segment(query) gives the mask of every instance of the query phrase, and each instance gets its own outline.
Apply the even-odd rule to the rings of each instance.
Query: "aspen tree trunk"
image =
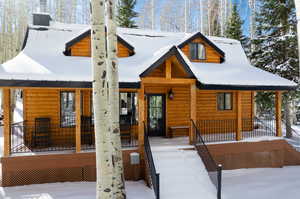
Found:
[[[117,36],[116,17],[115,13],[116,11],[115,4],[115,0],[107,0],[108,4],[108,29],[107,27],[108,33],[108,59],[107,66],[108,70],[109,88],[109,107],[111,116],[111,120],[109,122],[110,127],[112,130],[111,140],[112,144],[113,160],[113,195],[115,199],[124,199],[126,198],[123,165],[122,153],[120,133],[119,118],[119,87],[118,72],[117,49]]]
[[[298,43],[298,49],[299,59],[300,57],[300,0],[295,0],[296,13],[297,17],[297,27]],[[299,77],[300,75],[300,66],[299,68]],[[300,62],[299,63],[300,65]]]
[[[109,119],[108,100],[108,93],[107,70],[106,57],[107,53],[105,48],[106,44],[105,23],[105,4],[104,0],[92,0],[91,4],[92,11],[91,20],[92,54],[93,83],[93,96],[95,123],[96,156],[97,177],[96,190],[96,199],[109,199],[113,198],[112,191],[112,175],[113,169],[112,161],[111,132],[108,123]]]

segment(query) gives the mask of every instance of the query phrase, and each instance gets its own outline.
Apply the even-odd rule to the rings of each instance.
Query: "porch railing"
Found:
[[[213,158],[209,151],[207,146],[206,146],[205,142],[202,137],[199,130],[193,120],[191,120],[192,124],[192,129],[195,136],[195,140],[194,144],[195,148],[197,151],[205,166],[211,181],[215,186],[217,191],[217,198],[220,199],[221,199],[222,178],[222,165],[218,165]]]
[[[153,158],[150,144],[148,136],[148,130],[144,122],[144,134],[145,132],[144,141],[145,153],[146,165],[149,173],[149,177],[153,188],[155,193],[156,199],[160,199],[160,175],[161,174],[157,173]]]
[[[236,141],[236,135],[237,119],[229,119],[227,120],[197,120],[197,127],[201,133],[202,138],[206,142],[213,142],[232,141]],[[274,119],[261,119],[254,117],[256,118],[242,118],[242,138],[244,139],[249,138],[253,138],[265,136],[276,136],[276,124]]]
[[[12,124],[11,131],[11,153],[23,153],[61,151],[75,151],[76,144],[74,120],[70,119],[69,118],[68,122],[64,122],[64,125],[58,124],[42,124],[44,125],[29,124],[26,121],[18,123]],[[94,150],[95,148],[95,135],[93,122],[84,122],[81,126],[81,151]],[[138,142],[136,136],[134,132],[133,125],[128,124],[126,128],[126,132],[121,132],[121,142],[123,148],[134,147],[138,147]]]

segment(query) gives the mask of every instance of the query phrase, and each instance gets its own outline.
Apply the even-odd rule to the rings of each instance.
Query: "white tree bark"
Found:
[[[108,124],[110,113],[109,115],[108,102],[108,84],[107,77],[106,50],[105,17],[106,19],[105,10],[105,4],[104,0],[92,0],[91,4],[92,12],[91,19],[92,55],[93,83],[93,96],[95,124],[96,155],[97,178],[96,189],[96,199],[109,199],[113,198],[112,189],[113,180],[112,175],[113,171],[112,158],[111,135],[111,131]]]
[[[119,118],[119,87],[118,72],[117,49],[117,38],[116,19],[115,14],[116,10],[115,5],[115,0],[107,0],[108,6],[108,24],[107,28],[108,44],[108,57],[107,61],[109,85],[109,113],[111,114],[111,118],[109,122],[110,128],[112,131],[111,137],[113,158],[113,197],[117,199],[124,199],[126,198],[124,177],[122,153],[120,133]]]

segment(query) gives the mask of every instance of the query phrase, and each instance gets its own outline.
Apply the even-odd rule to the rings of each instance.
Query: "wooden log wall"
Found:
[[[237,115],[236,107],[237,109],[236,98],[236,91],[226,91],[218,90],[220,91],[208,90],[197,90],[197,120],[200,126],[200,130],[203,133],[216,133],[235,132],[236,128],[236,120]],[[242,128],[243,131],[250,131],[252,128],[252,93],[249,91],[242,91],[241,93],[242,115],[242,119],[243,123]],[[233,106],[231,110],[218,110],[217,105],[217,93],[228,92],[232,93]]]
[[[90,36],[84,38],[83,39],[75,44],[70,48],[71,50],[71,56],[76,56],[91,57],[91,41]],[[129,57],[131,53],[129,49],[124,46],[124,45],[119,42],[118,41],[117,52],[118,50],[117,55],[119,57]]]

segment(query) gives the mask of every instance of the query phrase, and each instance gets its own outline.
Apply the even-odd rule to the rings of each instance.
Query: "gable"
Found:
[[[66,47],[65,54],[71,56],[76,56],[91,57],[91,38],[90,29],[82,34],[73,39],[67,43],[66,42]],[[117,50],[117,56],[120,57],[128,57],[134,54],[134,49],[132,46],[119,36],[118,35]]]
[[[197,33],[182,43],[178,46],[187,57],[193,62],[215,63],[221,63],[224,61],[225,57],[225,53],[215,45],[208,39],[203,35],[201,33]],[[205,59],[198,60],[194,60],[191,58],[190,51],[190,47],[191,43],[199,43],[203,45],[205,49]]]
[[[172,47],[168,52],[163,55],[154,63],[146,70],[139,76],[142,77],[155,77],[174,78],[192,78],[196,77],[194,75],[178,51],[177,47]]]

